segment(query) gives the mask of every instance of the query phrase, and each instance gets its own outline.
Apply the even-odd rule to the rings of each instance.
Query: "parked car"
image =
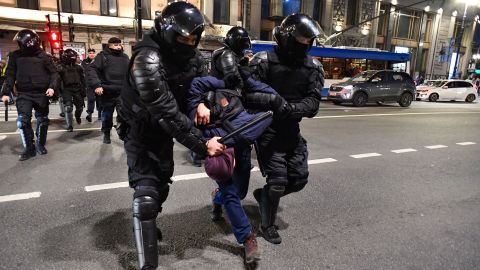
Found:
[[[355,106],[363,106],[368,102],[375,102],[379,103],[388,102],[398,102],[403,107],[409,107],[415,95],[416,90],[414,81],[407,73],[388,70],[371,70],[362,72],[347,81],[332,85],[329,90],[328,97],[334,104],[338,104],[350,102]]]
[[[427,100],[432,102],[441,101],[459,101],[472,102],[478,98],[477,91],[474,86],[470,82],[462,80],[430,80],[425,82],[423,85],[417,86],[417,91],[416,100]]]

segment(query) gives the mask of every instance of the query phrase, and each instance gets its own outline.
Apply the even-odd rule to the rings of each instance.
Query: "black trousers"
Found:
[[[75,107],[75,116],[79,118],[83,110],[84,104],[84,98],[82,94],[81,89],[69,88],[67,88],[62,91],[62,99],[64,106],[69,107],[73,109],[73,104]]]

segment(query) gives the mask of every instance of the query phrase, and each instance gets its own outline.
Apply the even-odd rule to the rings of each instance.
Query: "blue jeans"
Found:
[[[248,190],[251,166],[251,150],[249,146],[245,148],[235,148],[235,161],[236,163],[233,175],[231,180],[225,183],[219,184],[219,190],[212,201],[217,204],[223,204],[226,212],[231,224],[234,235],[239,243],[243,243],[248,236],[252,232],[252,228],[241,204],[241,199],[245,198]]]

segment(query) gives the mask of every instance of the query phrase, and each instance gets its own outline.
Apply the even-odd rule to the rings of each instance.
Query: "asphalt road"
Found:
[[[203,168],[192,167],[187,158],[188,152],[182,145],[175,145],[176,171],[169,197],[157,221],[164,235],[159,254],[161,269],[427,269],[480,269],[480,104],[414,102],[410,108],[402,108],[395,104],[360,108],[349,106],[335,106],[324,101],[317,117],[302,121],[302,132],[309,145],[310,181],[305,190],[282,199],[278,222],[283,240],[281,245],[273,245],[259,238],[262,260],[256,265],[244,265],[241,245],[236,244],[227,222],[213,223],[209,220],[210,193],[215,184],[203,175]],[[136,260],[131,221],[132,190],[126,187],[126,160],[121,141],[114,137],[112,145],[102,145],[98,122],[81,124],[73,133],[64,132],[64,124],[61,119],[53,119],[47,143],[48,155],[36,157],[24,162],[17,162],[17,155],[22,150],[14,121],[0,122],[0,269],[136,269]],[[258,208],[251,193],[254,189],[262,186],[264,181],[256,167],[252,173],[250,192],[243,203],[255,229],[259,222]],[[50,118],[57,118],[59,107],[52,105]]]

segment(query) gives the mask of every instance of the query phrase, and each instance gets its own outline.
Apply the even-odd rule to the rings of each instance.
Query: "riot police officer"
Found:
[[[115,109],[118,105],[118,100],[127,71],[129,62],[129,58],[123,51],[120,38],[113,37],[108,40],[108,46],[102,52],[98,53],[94,60],[87,68],[87,85],[96,91],[94,92],[99,96],[102,107],[101,117],[102,119],[102,125],[101,129],[104,134],[103,144],[111,144],[110,133],[113,126],[113,114]]]
[[[61,57],[61,63],[59,73],[60,80],[62,84],[62,98],[65,111],[65,118],[67,125],[67,130],[72,133],[73,129],[73,105],[75,105],[75,117],[77,124],[81,124],[81,115],[83,111],[85,91],[85,77],[83,68],[76,63],[78,55],[73,49],[66,49]]]
[[[58,76],[56,69],[51,59],[40,47],[40,39],[38,35],[35,31],[29,29],[25,29],[18,32],[14,38],[19,46],[19,50],[14,51],[9,58],[6,73],[6,78],[1,92],[2,102],[9,101],[9,96],[15,84],[17,91],[16,107],[18,112],[17,125],[24,148],[19,157],[20,162],[36,155],[36,151],[42,155],[47,154],[47,150],[45,146],[49,122],[48,114],[49,112],[49,97],[53,96]],[[35,109],[35,116],[37,120],[36,135],[36,148],[34,142],[34,133],[31,125],[32,109]]]
[[[134,231],[140,269],[155,269],[158,265],[158,252],[157,237],[161,237],[156,229],[156,217],[162,209],[162,204],[167,198],[174,168],[173,157],[173,138],[190,149],[202,154],[214,155],[222,153],[225,147],[214,138],[206,141],[185,114],[187,105],[186,98],[193,77],[206,75],[204,61],[197,47],[204,29],[203,15],[195,6],[186,2],[172,2],[165,7],[160,16],[155,19],[155,26],[145,34],[142,40],[134,48],[126,84],[121,93],[121,117],[127,125],[122,124],[119,133],[124,140],[124,146],[126,151],[130,186],[134,188],[133,215]]]
[[[224,41],[225,46],[213,52],[212,57],[212,67],[211,71],[212,75],[225,81],[227,88],[241,90],[243,83],[240,75],[238,69],[240,62],[244,57],[245,50],[251,49],[251,41],[248,33],[244,28],[236,26],[231,28],[227,33]],[[235,158],[236,162],[232,182],[240,199],[244,199],[248,191],[248,187],[249,183],[251,166],[251,150],[249,145],[236,144],[235,147]],[[217,188],[213,193],[213,202],[211,216],[212,220],[216,221],[220,219],[222,214],[222,207],[221,202],[222,194]],[[203,116],[201,112],[203,104],[201,104],[200,107],[199,119]],[[201,119],[196,122],[203,122]]]
[[[273,34],[277,44],[272,51],[258,53],[250,64],[253,68],[253,75],[263,82],[269,84],[285,101],[281,100],[282,113],[275,118],[272,124],[259,139],[260,161],[263,165],[267,176],[267,182],[263,189],[254,190],[254,198],[259,201],[261,217],[261,228],[264,238],[268,241],[275,244],[281,243],[281,238],[275,226],[275,221],[280,198],[288,194],[302,190],[308,182],[308,153],[306,141],[301,135],[299,124],[303,117],[313,117],[318,111],[324,81],[323,76],[324,72],[321,63],[307,55],[313,43],[314,39],[320,35],[322,31],[318,23],[305,14],[293,14],[288,16],[282,21],[281,25],[274,28]],[[258,103],[270,104],[270,97],[265,95],[263,103],[261,93],[257,98]]]
[[[86,112],[87,114],[86,119],[88,122],[92,122],[92,115],[96,106],[97,107],[98,115],[98,119],[101,119],[101,115],[100,98],[96,98],[96,95],[94,89],[90,88],[86,83],[87,87],[86,91],[87,101],[87,107]],[[81,64],[85,72],[85,76],[87,71],[88,66],[92,63],[95,57],[95,49],[91,48],[89,50],[88,48],[88,53],[87,58],[82,61]]]

